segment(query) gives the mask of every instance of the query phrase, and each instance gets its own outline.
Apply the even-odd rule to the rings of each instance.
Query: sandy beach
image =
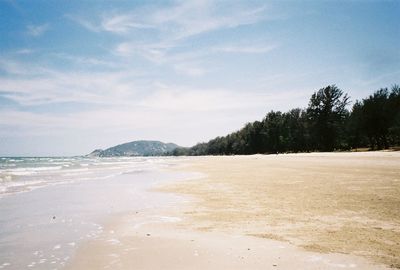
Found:
[[[35,159],[28,165],[22,165],[18,168],[9,169],[8,174],[23,171],[26,177],[20,177],[2,184],[6,191],[0,195],[0,269],[10,270],[31,269],[43,270],[52,269],[64,269],[81,245],[92,239],[97,239],[103,234],[105,226],[113,216],[120,215],[133,211],[142,211],[146,209],[160,209],[169,205],[173,207],[182,199],[171,193],[157,193],[147,191],[154,186],[180,179],[188,179],[191,175],[158,169],[171,164],[167,158],[93,159],[79,158],[60,158],[43,161]],[[66,166],[62,169],[54,169],[50,165],[63,163],[71,166]],[[33,188],[32,183],[36,183],[40,180],[41,184]],[[32,162],[38,166],[32,166]]]
[[[155,191],[173,193],[184,196],[185,200],[173,206],[141,212],[130,212],[110,218],[105,230],[99,237],[82,244],[67,269],[277,269],[383,269],[400,267],[400,216],[400,152],[367,152],[363,153],[325,153],[211,157],[196,157],[177,162],[173,170],[199,172],[205,175],[199,179],[175,182],[157,187]]]
[[[156,213],[134,213],[120,217],[113,217],[113,223],[108,225],[102,235],[83,244],[67,269],[183,269],[309,269],[389,269],[381,265],[374,264],[362,258],[343,254],[323,254],[307,251],[285,242],[243,235],[236,233],[196,231],[189,227],[181,226],[179,219],[170,212],[164,217]]]
[[[400,0],[236,0],[232,1],[200,0],[95,1],[0,0],[0,270],[269,270],[400,270],[400,60]]]

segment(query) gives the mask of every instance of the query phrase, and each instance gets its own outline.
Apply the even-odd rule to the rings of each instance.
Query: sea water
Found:
[[[57,184],[77,181],[107,178],[127,173],[139,172],[151,168],[155,165],[164,166],[169,166],[168,160],[172,158],[164,157],[130,157],[98,158],[76,157],[0,157],[0,197],[10,194],[27,191],[40,187]]]
[[[168,172],[162,169],[176,164],[176,158],[160,157],[108,158],[64,157],[54,158],[0,158],[0,269],[62,269],[67,263],[80,243],[95,238],[103,232],[103,224],[111,215],[132,211],[140,211],[145,209],[163,207],[177,202],[181,199],[171,194],[156,193],[147,191],[150,187],[163,182],[193,177],[187,174]]]

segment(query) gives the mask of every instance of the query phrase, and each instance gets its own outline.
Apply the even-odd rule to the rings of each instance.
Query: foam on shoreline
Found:
[[[88,178],[84,180],[78,177],[73,181],[63,182],[57,179],[51,179],[42,185],[38,184],[40,188],[16,192],[0,198],[0,269],[46,269],[63,268],[73,255],[81,243],[96,239],[103,233],[104,229],[102,224],[111,217],[120,213],[131,211],[141,211],[145,209],[162,207],[176,201],[180,198],[171,194],[156,194],[146,191],[155,185],[189,177],[189,174],[162,171],[163,166],[158,165],[168,163],[167,160],[133,166],[131,162],[124,165],[109,161],[114,167],[105,169],[97,163],[95,167],[102,167],[96,173],[96,177]],[[23,181],[13,181],[9,183],[16,186],[21,182],[21,189],[26,188],[28,184]],[[121,167],[125,167],[125,171],[121,171]],[[44,173],[47,170],[38,170]],[[87,178],[84,174],[81,178]]]

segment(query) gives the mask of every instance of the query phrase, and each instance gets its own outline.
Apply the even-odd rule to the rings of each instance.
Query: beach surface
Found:
[[[362,153],[324,153],[211,157],[196,157],[178,161],[173,170],[202,173],[202,177],[185,181],[175,181],[153,188],[154,191],[178,194],[184,198],[175,204],[166,207],[143,211],[132,211],[110,217],[103,232],[96,238],[82,243],[66,269],[308,269],[387,269],[400,267],[400,152],[366,152]]]
[[[111,158],[97,159],[77,157],[73,158],[4,158],[0,166],[0,201],[0,269],[12,270],[31,269],[64,269],[81,245],[92,239],[98,239],[104,232],[104,226],[113,216],[121,215],[130,211],[143,211],[147,209],[160,209],[167,206],[175,207],[182,198],[173,194],[149,192],[152,187],[171,181],[191,178],[190,174],[161,170],[178,162],[175,158],[172,164],[169,158]]]

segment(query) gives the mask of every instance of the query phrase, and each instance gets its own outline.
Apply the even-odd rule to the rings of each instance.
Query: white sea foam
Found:
[[[7,188],[17,187],[28,186],[38,185],[44,183],[44,181],[36,180],[33,180],[29,181],[24,181],[18,182],[20,181],[11,182],[7,182],[5,186]]]
[[[155,194],[154,197],[145,191],[163,178],[165,182],[170,178],[169,174],[158,170],[163,163],[169,163],[168,159],[159,159],[153,162],[146,162],[147,158],[115,158],[105,159],[71,158],[69,167],[64,167],[62,159],[35,159],[31,158],[19,163],[15,168],[17,172],[32,171],[32,168],[42,168],[51,167],[52,170],[38,169],[35,174],[15,176],[10,175],[6,182],[5,177],[12,167],[4,166],[4,159],[0,159],[0,196],[8,196],[8,198],[0,198],[3,202],[22,202],[17,206],[24,210],[24,215],[18,215],[18,211],[14,211],[14,204],[3,204],[8,210],[3,212],[10,216],[2,217],[2,222],[12,221],[13,226],[3,226],[7,229],[2,231],[4,237],[16,236],[23,237],[35,230],[40,231],[41,239],[31,238],[25,243],[27,248],[22,249],[16,244],[9,249],[15,253],[10,257],[8,252],[0,251],[0,261],[13,263],[9,268],[17,269],[62,269],[65,257],[73,255],[80,243],[92,239],[109,240],[108,244],[115,247],[123,244],[114,232],[102,227],[99,222],[116,213],[135,211],[140,209],[167,205],[169,201],[176,200],[166,195]],[[155,215],[148,217],[150,222],[162,223],[179,221],[175,217],[170,216]],[[34,188],[39,188],[49,186],[34,192],[29,191]],[[113,178],[111,177],[122,174],[131,174]],[[13,195],[20,192],[28,192],[24,194]],[[90,164],[82,167],[81,163]],[[63,167],[55,171],[56,167]],[[1,268],[8,268],[0,264]],[[137,173],[144,170],[146,173]],[[63,183],[73,183],[67,185]]]
[[[123,174],[131,174],[140,173],[146,170],[150,170],[156,166],[162,166],[169,158],[162,158],[152,157],[148,158],[138,157],[89,158],[77,157],[66,158],[0,158],[0,197],[5,194],[9,193],[24,192],[43,186],[57,184],[88,180],[105,179],[111,178]]]
[[[7,172],[8,174],[16,176],[24,176],[36,174],[36,172],[34,171],[30,171],[26,170],[22,171],[16,171],[18,170],[12,171],[11,170]]]

